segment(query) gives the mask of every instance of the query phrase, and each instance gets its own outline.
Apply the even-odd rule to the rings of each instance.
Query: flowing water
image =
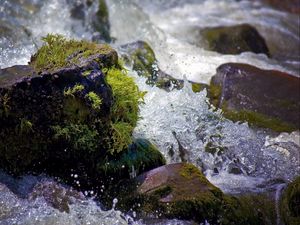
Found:
[[[297,16],[267,8],[254,1],[208,0],[108,0],[111,29],[111,34],[115,39],[114,47],[139,40],[147,41],[155,51],[160,68],[173,77],[207,84],[219,65],[228,62],[241,62],[251,64],[264,69],[274,69],[296,74],[300,67],[299,50],[294,47],[300,45],[299,30],[300,20]],[[141,117],[133,136],[147,138],[157,145],[166,158],[168,163],[184,161],[191,162],[203,170],[208,179],[226,193],[238,193],[246,191],[258,192],[270,189],[281,190],[283,183],[291,180],[300,173],[300,131],[289,133],[274,133],[266,130],[250,128],[246,123],[234,123],[224,118],[221,111],[214,111],[207,100],[205,90],[199,93],[193,93],[187,81],[183,89],[169,92],[146,85],[144,78],[139,77],[128,67],[130,75],[134,77],[141,90],[148,91],[140,112]],[[86,1],[66,0],[0,0],[0,67],[4,68],[17,64],[27,64],[31,56],[41,44],[40,38],[48,33],[59,33],[68,37],[91,40],[96,36],[91,25],[91,15],[96,11],[97,3],[88,8]],[[0,194],[0,224],[77,224],[94,224],[100,221],[104,224],[127,224],[129,219],[116,210],[105,211],[91,199],[73,204],[68,215],[52,208],[39,199],[34,202],[13,193],[3,185]],[[252,23],[266,39],[273,58],[269,59],[264,54],[243,53],[239,55],[223,55],[203,49],[204,43],[199,36],[199,30],[204,27],[237,24]],[[8,180],[20,189],[19,193],[26,193],[26,187],[37,177],[26,177],[17,182],[8,176],[1,173],[0,182],[7,184]],[[70,12],[79,2],[84,2],[84,19],[73,18]],[[189,224],[175,220],[162,222],[166,224]],[[213,145],[215,152],[209,151]]]

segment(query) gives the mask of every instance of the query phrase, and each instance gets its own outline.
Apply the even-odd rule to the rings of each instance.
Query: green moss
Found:
[[[275,118],[267,116],[263,114],[247,110],[243,110],[235,112],[236,111],[230,111],[225,108],[227,107],[223,107],[224,115],[227,118],[233,121],[246,121],[251,125],[257,126],[265,128],[268,128],[278,132],[290,132],[298,129],[297,128],[297,127],[291,124],[282,121],[282,120]]]
[[[72,39],[68,40],[60,35],[49,34],[41,39],[46,43],[37,51],[37,53],[32,56],[31,63],[30,63],[38,72],[45,71],[54,71],[58,69],[66,66],[70,66],[77,63],[80,57],[86,58],[91,55],[99,53],[100,54],[105,54],[109,53],[112,49],[107,45],[97,45],[96,43],[90,42],[83,40],[80,41]]]
[[[110,33],[109,14],[109,13],[106,2],[105,0],[98,0],[98,11],[97,11],[95,19],[92,24],[95,30],[100,33],[101,37],[104,41],[109,42],[111,41]]]
[[[197,178],[204,184],[211,185],[210,183],[201,172],[197,167],[192,164],[188,163],[187,163],[181,168],[180,173],[180,175],[188,179],[192,179]],[[214,187],[213,184],[212,187]]]
[[[82,75],[83,76],[85,77],[90,75],[92,71],[93,70],[87,70],[83,72]]]
[[[215,85],[211,83],[209,88],[208,91],[208,95],[212,104],[217,107],[218,107],[219,103],[219,99],[222,93],[222,87],[217,85]]]
[[[28,120],[24,118],[22,118],[20,122],[19,132],[20,131],[22,133],[28,133],[32,131],[33,131],[32,126],[33,126],[32,122],[31,122]]]
[[[74,94],[83,90],[84,90],[84,86],[79,84],[77,84],[71,88],[69,88],[65,90],[64,91],[64,95],[66,96],[70,96],[74,97]]]
[[[286,225],[287,224],[292,225],[296,225],[300,224],[300,177],[298,177],[291,183],[288,186],[284,191],[281,200],[280,207],[282,218]]]
[[[214,106],[219,107],[223,110],[224,114],[225,117],[235,122],[240,121],[247,121],[251,126],[255,126],[272,129],[272,130],[280,132],[290,132],[296,130],[297,130],[297,126],[285,122],[277,118],[274,118],[263,114],[248,110],[233,111],[233,110],[228,110],[226,101],[223,101],[221,107],[219,100],[221,96],[222,92],[222,90],[221,86],[211,84],[208,93],[211,102]]]
[[[52,127],[52,128],[54,132],[54,139],[67,143],[67,145],[71,150],[80,151],[86,151],[91,152],[96,151],[99,143],[98,138],[99,134],[96,130],[91,128],[87,125],[83,124],[72,124],[72,123],[65,126],[61,126],[57,125]]]
[[[164,158],[158,149],[152,144],[148,141],[144,139],[136,139],[133,143],[129,145],[128,149],[124,150],[117,156],[111,158],[104,163],[99,163],[98,168],[103,171],[107,174],[114,174],[120,177],[125,178],[131,174],[133,169],[136,173],[136,175],[154,168],[165,164],[166,162]]]
[[[6,93],[2,96],[0,96],[0,115],[3,116],[8,116],[10,109],[10,104],[9,106],[10,98],[8,93]]]
[[[65,119],[66,120],[73,123],[78,123],[76,122],[82,123],[86,122],[87,119],[90,114],[90,110],[82,100],[78,98],[70,97],[66,97],[64,100],[63,110],[63,114]]]
[[[112,125],[112,138],[113,142],[110,148],[110,152],[113,153],[122,151],[125,148],[131,143],[131,135],[133,130],[136,125],[138,119],[139,103],[142,103],[145,92],[140,91],[135,83],[133,78],[128,76],[126,71],[114,68],[108,70],[107,74],[106,79],[108,83],[111,87],[113,92],[114,102],[112,109]]]
[[[89,92],[86,96],[92,104],[93,109],[98,110],[100,109],[102,102],[101,98],[94,92]]]

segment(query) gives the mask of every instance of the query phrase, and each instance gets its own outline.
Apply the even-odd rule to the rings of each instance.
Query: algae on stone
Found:
[[[283,192],[281,199],[280,206],[280,211],[283,221],[286,224],[292,225],[296,225],[300,224],[300,177],[298,177],[292,182],[291,182]]]
[[[72,39],[67,39],[61,35],[55,34],[49,34],[41,39],[46,43],[32,56],[30,65],[31,64],[37,72],[46,71],[54,71],[60,68],[64,67],[71,66],[79,62],[80,57],[86,58],[94,54],[107,54],[112,50],[110,46],[106,45],[99,45],[95,43],[82,40],[80,41]]]
[[[128,76],[125,70],[115,69],[117,68],[112,68],[107,71],[106,79],[108,83],[112,89],[114,99],[114,103],[111,110],[112,116],[112,121],[111,125],[112,129],[112,137],[113,141],[110,148],[110,153],[117,153],[121,151],[125,148],[132,142],[131,137],[134,128],[135,128],[138,118],[139,104],[143,102],[144,92],[139,91],[138,87],[135,83],[133,78]]]

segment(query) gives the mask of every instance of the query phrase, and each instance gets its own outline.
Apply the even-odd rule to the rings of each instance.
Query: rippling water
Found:
[[[299,50],[293,47],[299,45],[299,17],[264,7],[251,1],[183,0],[108,0],[112,36],[116,39],[115,46],[139,40],[146,40],[154,49],[161,69],[176,78],[205,83],[209,83],[210,78],[214,75],[217,67],[225,62],[243,62],[267,69],[274,69],[295,73],[300,67]],[[212,110],[206,97],[206,92],[193,93],[186,81],[185,89],[166,92],[158,88],[146,86],[144,78],[139,77],[129,67],[130,75],[135,77],[140,88],[148,92],[145,98],[145,104],[141,105],[141,118],[133,136],[146,138],[154,142],[160,149],[169,163],[185,160],[193,163],[203,170],[210,181],[226,192],[237,193],[244,191],[261,191],[268,187],[293,178],[300,173],[300,131],[279,134],[260,129],[252,129],[245,123],[234,123],[224,118],[221,111]],[[0,67],[3,68],[17,64],[27,64],[31,56],[41,44],[40,38],[48,33],[59,33],[68,37],[91,40],[95,35],[91,27],[91,16],[96,7],[96,3],[91,7],[85,6],[85,18],[81,20],[71,17],[70,9],[77,4],[77,0],[0,0]],[[104,224],[124,224],[128,223],[117,210],[104,211],[92,200],[74,204],[71,208],[70,214],[62,213],[48,206],[40,199],[34,202],[20,198],[3,186],[0,186],[0,224],[92,224],[96,224],[100,221]],[[206,50],[196,31],[208,26],[231,25],[251,22],[265,38],[274,57],[270,59],[263,54],[243,53],[239,55],[223,55]],[[204,150],[212,144],[220,151],[213,154]],[[171,224],[182,224],[177,221],[165,222]],[[240,174],[230,173],[237,168]],[[25,178],[27,182],[34,178]],[[20,187],[26,184],[21,182]]]

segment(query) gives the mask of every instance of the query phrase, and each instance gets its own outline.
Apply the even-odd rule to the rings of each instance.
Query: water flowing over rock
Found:
[[[148,43],[142,41],[138,41],[133,43],[127,44],[120,47],[121,52],[123,52],[122,56],[125,62],[130,66],[137,72],[139,76],[147,77],[146,83],[152,86],[154,85],[165,90],[170,91],[174,89],[179,89],[183,87],[183,80],[178,80],[167,74],[162,71],[159,67],[154,53],[152,49]]]
[[[269,128],[279,131],[287,131],[299,129],[300,125],[300,120],[299,116],[300,104],[299,96],[300,90],[300,81],[299,77],[289,74],[277,71],[269,70],[264,70],[245,64],[239,64],[229,63],[220,66],[217,70],[217,74],[211,79],[210,96],[211,100],[214,105],[223,109],[225,113],[229,118],[237,120],[245,120],[252,124]]]
[[[226,195],[219,189],[210,183],[199,170],[191,164],[183,163],[178,163],[156,168],[137,177],[131,186],[131,188],[123,193],[119,194],[121,201],[119,207],[137,211],[139,216],[146,217],[153,216],[159,218],[177,218],[196,221],[204,223],[206,221],[212,224],[272,224],[274,216],[274,209],[272,199],[265,196],[254,195],[250,196],[232,196]]]
[[[30,65],[12,67],[0,70],[0,121],[1,125],[0,134],[0,157],[1,168],[16,175],[32,172],[43,172],[60,177],[66,181],[74,182],[70,174],[77,174],[76,186],[95,185],[108,180],[112,177],[123,179],[129,177],[133,167],[137,174],[164,164],[165,160],[157,148],[145,140],[132,140],[131,135],[138,118],[138,105],[141,101],[143,94],[138,88],[132,79],[123,73],[118,61],[117,53],[110,46],[83,41],[68,40],[58,35],[47,35],[46,42],[31,59]]]

